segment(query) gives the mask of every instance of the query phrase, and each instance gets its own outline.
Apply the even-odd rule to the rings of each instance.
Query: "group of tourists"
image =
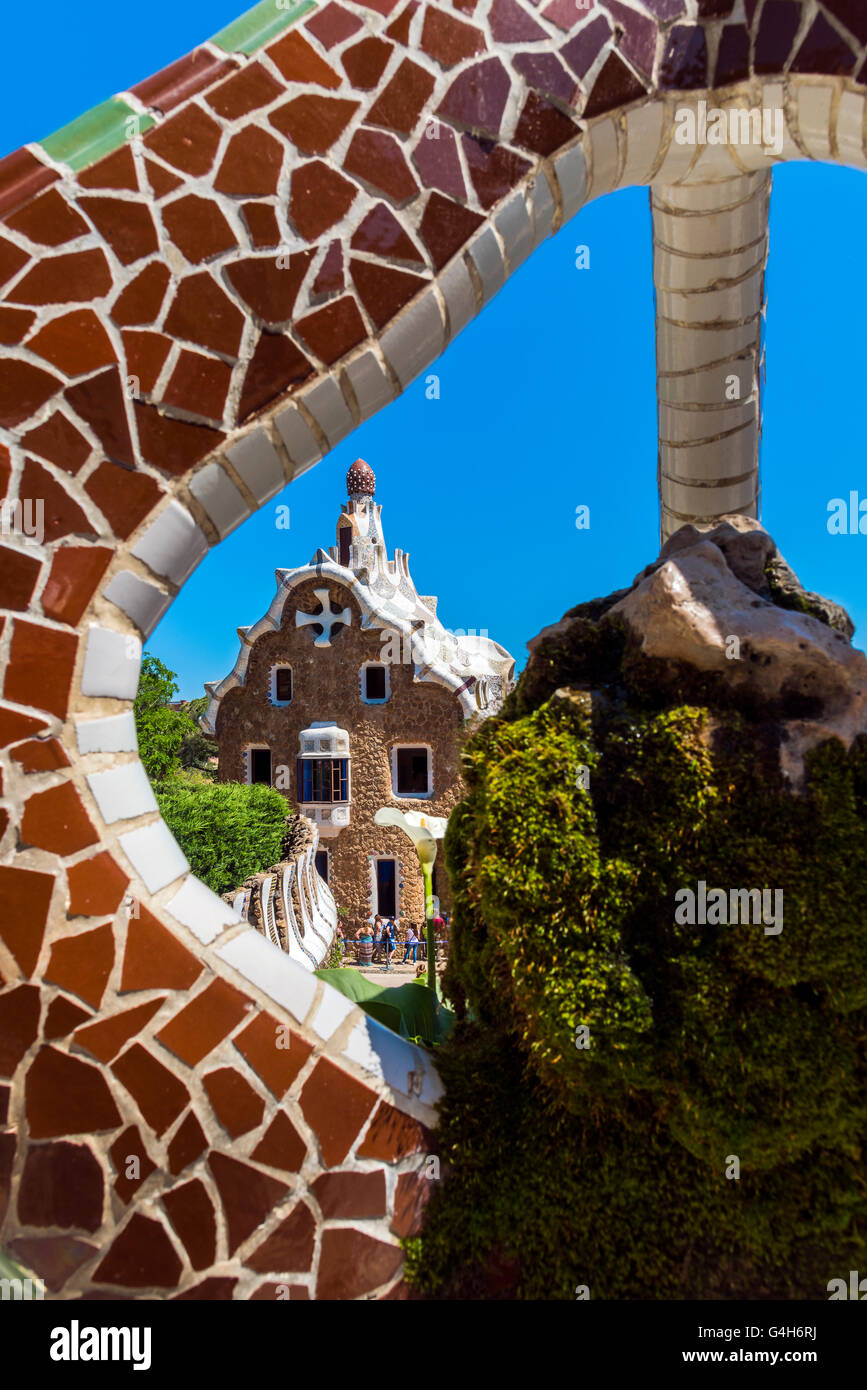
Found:
[[[400,963],[427,961],[427,944],[424,924],[405,923],[397,916],[372,915],[368,922],[353,930],[344,931],[338,924],[337,935],[341,948],[341,954],[345,957],[347,946],[354,947],[357,965],[363,970],[377,963],[383,971],[393,970],[398,950],[401,946],[405,949]],[[436,956],[447,954],[449,936],[449,917],[445,915],[433,918]],[[418,974],[425,967],[419,966]]]

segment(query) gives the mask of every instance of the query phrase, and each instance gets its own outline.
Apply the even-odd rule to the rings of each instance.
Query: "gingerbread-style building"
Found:
[[[220,684],[205,686],[212,698],[202,725],[219,743],[219,779],[271,783],[319,827],[316,867],[352,920],[366,918],[370,912],[395,913],[419,923],[425,915],[422,878],[411,842],[399,829],[374,825],[377,809],[390,805],[447,817],[461,795],[459,741],[463,725],[497,710],[513,684],[514,662],[508,651],[484,635],[447,632],[436,616],[437,599],[417,594],[405,552],[388,559],[372,469],[358,459],[347,474],[348,501],[341,508],[334,547],[317,551],[308,565],[277,571],[278,591],[265,617],[253,627],[238,630],[242,646],[234,670]],[[451,901],[442,858],[435,869],[435,891],[445,909]]]

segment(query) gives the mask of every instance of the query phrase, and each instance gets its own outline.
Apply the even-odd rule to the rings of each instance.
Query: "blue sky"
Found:
[[[407,550],[418,591],[439,595],[439,614],[447,627],[485,629],[524,665],[526,640],[576,603],[623,585],[657,554],[656,425],[650,219],[647,190],[633,188],[593,203],[535,254],[430,370],[440,377],[440,400],[427,400],[423,378],[208,555],[150,639],[150,649],[178,673],[184,698],[202,694],[202,683],[228,673],[238,652],[236,628],[261,618],[275,592],[274,569],[305,563],[319,545],[332,543],[347,467],[360,454],[375,469],[387,543]],[[860,229],[867,223],[867,180],[861,172],[798,163],[775,172],[768,277],[767,372],[762,449],[762,520],[805,585],[845,604],[857,625],[856,645],[867,644],[867,601],[863,585],[867,537],[828,535],[828,501],[854,490],[867,497],[863,439],[864,361],[861,347],[866,270]],[[89,0],[84,20],[75,7],[50,1],[34,10],[16,5],[3,20],[8,54],[34,51],[34,59],[5,65],[0,153],[44,136],[115,91],[129,87],[215,32],[240,12],[243,0],[152,0],[146,10]],[[579,504],[590,505],[591,529],[577,531],[574,515]],[[575,269],[575,245],[590,246],[590,269]],[[290,530],[276,529],[275,507],[290,506]]]

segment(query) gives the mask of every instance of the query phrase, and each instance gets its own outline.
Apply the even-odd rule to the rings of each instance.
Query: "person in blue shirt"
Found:
[[[405,952],[402,963],[408,962],[410,950],[412,952],[412,959],[414,964],[417,959],[417,954],[419,939],[414,924],[410,922],[407,933],[405,947]]]
[[[390,971],[394,969],[391,959],[396,947],[396,932],[393,918],[389,918],[383,930],[383,943],[386,955],[386,964],[380,967],[382,971]]]

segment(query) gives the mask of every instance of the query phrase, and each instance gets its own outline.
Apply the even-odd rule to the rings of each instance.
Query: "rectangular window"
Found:
[[[299,760],[299,786],[301,803],[325,803],[344,802],[348,800],[348,759],[319,759],[303,758]]]
[[[377,859],[376,864],[377,896],[377,914],[384,916],[393,916],[396,911],[396,863],[394,859]]]
[[[275,674],[275,697],[278,702],[283,703],[289,703],[292,699],[292,669],[289,667],[277,667]]]
[[[352,531],[350,526],[342,526],[338,528],[339,550],[339,562],[341,566],[348,567],[350,562],[350,548],[352,536]]]
[[[386,670],[384,666],[367,666],[364,671],[365,699],[370,701],[386,699]]]
[[[396,749],[396,790],[398,794],[428,795],[430,789],[429,782],[429,750],[425,747],[408,747]]]
[[[272,781],[271,762],[271,749],[253,748],[249,752],[250,762],[250,781],[255,784],[265,784],[270,786]]]

